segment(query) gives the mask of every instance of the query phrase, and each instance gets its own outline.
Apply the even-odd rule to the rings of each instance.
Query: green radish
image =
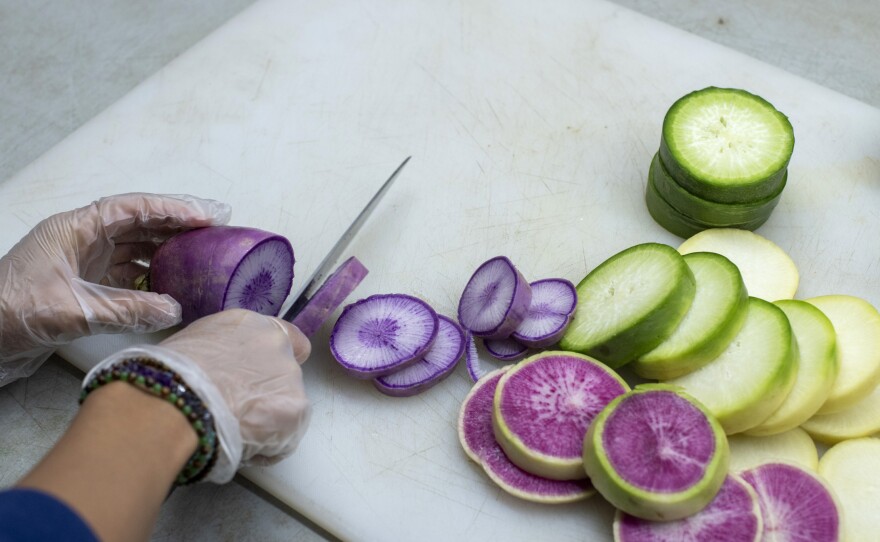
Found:
[[[710,87],[687,94],[673,104],[664,118],[659,155],[672,177],[690,192],[707,200],[725,203],[750,203],[770,197],[781,190],[794,144],[793,128],[787,118],[764,99],[743,90]]]
[[[880,438],[861,438],[846,441],[834,446],[825,453],[819,463],[819,473],[833,490],[840,502],[844,512],[844,530],[847,542],[876,542],[878,538],[877,525],[878,489],[880,489]]]
[[[656,243],[646,243],[631,247],[613,256],[591,271],[577,286],[578,303],[571,323],[559,343],[561,348],[594,357],[613,368],[623,365],[653,349],[669,336],[687,312],[695,296],[695,281],[692,273],[679,253],[669,246]]]
[[[817,447],[811,437],[804,430],[797,428],[785,432],[768,436],[752,436],[744,434],[730,435],[728,439],[730,450],[730,472],[736,472],[753,468],[767,463],[780,462],[794,463],[811,470],[817,471],[819,460]]]
[[[880,386],[877,386],[872,393],[845,410],[826,415],[815,415],[800,426],[815,439],[827,444],[835,444],[844,440],[870,436],[880,433]]]
[[[669,384],[676,385],[702,402],[719,421],[728,435],[745,431],[756,426],[771,415],[782,403],[792,388],[797,372],[797,353],[789,322],[782,310],[768,302],[752,297],[749,301],[748,313],[743,327],[726,349],[714,360],[696,371],[668,381]]]
[[[654,349],[638,358],[632,365],[633,371],[641,377],[664,380],[684,375],[705,365],[721,354],[741,328],[747,315],[748,295],[738,268],[725,257],[714,253],[700,252],[685,255],[684,260],[695,276],[696,288],[694,300],[689,310],[678,326],[666,340]]]

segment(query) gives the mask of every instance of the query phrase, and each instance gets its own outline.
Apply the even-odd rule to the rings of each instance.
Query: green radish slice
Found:
[[[844,527],[845,539],[849,542],[876,542],[878,538],[877,523],[878,499],[880,492],[880,438],[861,438],[851,440],[835,445],[824,454],[819,464],[819,473],[827,482],[839,500],[845,515]]]
[[[669,379],[689,373],[705,365],[721,354],[741,328],[747,315],[748,295],[738,268],[725,257],[715,253],[699,252],[685,255],[684,260],[695,277],[696,289],[693,303],[679,325],[667,339],[654,349],[638,358],[632,365],[634,371],[643,378]]]
[[[596,418],[583,441],[584,468],[599,493],[620,510],[641,519],[665,521],[680,519],[698,512],[711,502],[723,484],[728,470],[728,443],[721,426],[703,405],[677,388],[660,384],[644,384],[612,401]]]
[[[799,427],[785,432],[768,436],[753,436],[742,434],[728,436],[728,441],[730,449],[730,472],[737,472],[753,468],[767,463],[780,462],[793,463],[814,471],[818,468],[819,459],[816,445],[807,433]]]
[[[815,415],[800,426],[815,439],[828,444],[835,444],[844,440],[870,436],[880,433],[880,387],[878,385],[870,395],[846,409],[842,411],[824,415]]]
[[[799,283],[799,273],[792,259],[775,243],[753,232],[730,228],[720,228],[703,231],[686,240],[678,249],[681,254],[706,251],[722,254],[732,261],[739,268],[750,296],[770,301],[793,298]]]
[[[836,335],[831,321],[818,309],[805,301],[793,300],[781,300],[774,303],[788,316],[796,342],[799,358],[797,375],[793,388],[781,406],[767,419],[747,432],[753,435],[770,435],[784,432],[799,426],[816,413],[826,400],[837,377],[838,365],[836,350]]]
[[[733,434],[751,429],[767,418],[781,405],[793,386],[797,372],[797,353],[789,322],[783,311],[771,303],[755,298],[750,298],[746,320],[741,330],[725,350],[714,360],[698,370],[667,382],[678,386],[701,401],[720,422],[727,434]]]
[[[673,177],[690,192],[708,200],[726,203],[752,202],[764,199],[778,192],[784,183],[786,170],[794,147],[793,129],[787,118],[764,99],[743,90],[710,87],[687,94],[673,104],[664,118],[659,155]]]
[[[568,352],[550,351],[532,356],[520,362],[503,375],[495,392],[493,418],[494,433],[498,442],[512,462],[528,472],[547,478],[559,480],[572,480],[586,477],[582,462],[582,447],[583,437],[592,421],[606,405],[616,397],[628,391],[629,387],[623,379],[604,365],[589,357]]]
[[[458,420],[459,440],[465,452],[473,461],[482,466],[487,475],[501,488],[512,495],[529,501],[543,503],[566,503],[585,499],[596,493],[588,480],[564,481],[546,479],[529,473],[516,466],[508,459],[494,437],[492,421],[493,400],[498,382],[510,366],[489,372],[475,384],[462,404]]]
[[[646,243],[631,247],[613,256],[591,271],[577,286],[578,303],[572,321],[559,343],[561,349],[582,353],[594,357],[614,369],[653,349],[670,335],[689,309],[695,294],[695,283],[693,275],[681,255],[669,246],[656,243]]]
[[[847,295],[828,295],[805,300],[818,308],[829,318],[836,332],[839,367],[839,372],[827,400],[817,413],[823,415],[846,410],[869,395],[880,383],[880,313],[869,303],[862,299]]]

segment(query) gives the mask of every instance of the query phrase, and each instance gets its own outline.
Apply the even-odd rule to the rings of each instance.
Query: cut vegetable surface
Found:
[[[880,434],[880,387],[878,385],[870,395],[844,410],[830,414],[815,415],[800,426],[815,439],[828,444],[834,444],[849,439],[864,437]]]
[[[308,338],[315,334],[328,319],[331,315],[348,297],[366,276],[369,272],[356,257],[350,257],[335,270],[312,296],[292,321]]]
[[[507,361],[513,361],[521,358],[528,352],[528,347],[511,338],[505,339],[490,339],[484,340],[484,345],[488,353],[497,359]]]
[[[876,542],[878,538],[877,514],[878,510],[878,495],[880,495],[880,438],[862,438],[850,440],[836,445],[823,455],[819,465],[819,473],[833,490],[843,509],[845,538],[849,542]]]
[[[561,337],[570,322],[577,303],[577,294],[574,286],[569,280],[553,278],[531,282],[532,300],[525,318],[513,333],[511,337],[520,343],[533,348],[546,348],[556,343]]]
[[[466,367],[469,375],[475,383],[488,373],[481,365],[475,338],[470,332],[465,331],[465,353]]]
[[[604,365],[589,357],[568,352],[551,351],[538,354],[524,360],[513,367],[502,377],[495,394],[493,420],[496,438],[510,460],[527,471],[547,478],[563,480],[586,477],[582,462],[582,448],[583,438],[591,422],[612,399],[628,391],[629,387],[619,376]]]
[[[527,314],[532,296],[530,285],[507,257],[499,256],[484,262],[472,276],[466,286],[459,301],[458,318],[462,326],[476,336],[492,339],[506,339],[520,324]]]
[[[808,434],[799,427],[785,432],[768,436],[753,436],[742,434],[729,436],[728,441],[730,449],[730,472],[736,472],[753,468],[767,463],[782,462],[797,464],[812,471],[817,471],[819,459],[817,447]]]

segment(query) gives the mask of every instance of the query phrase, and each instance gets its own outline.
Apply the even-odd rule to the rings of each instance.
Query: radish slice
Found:
[[[844,521],[845,539],[850,542],[868,542],[877,540],[877,502],[880,485],[880,438],[861,438],[847,441],[834,446],[823,455],[819,465],[819,473],[826,480],[840,500],[845,516]]]
[[[422,358],[433,344],[438,332],[439,320],[435,311],[424,301],[405,294],[377,294],[361,300],[347,306],[339,317],[330,336],[331,353],[344,369],[356,378],[368,379],[398,371]]]
[[[524,345],[534,348],[545,348],[554,344],[561,338],[572,318],[577,302],[577,294],[574,286],[570,281],[563,279],[543,279],[530,284],[532,292],[532,300],[525,318],[512,334],[512,338]]]
[[[810,436],[818,441],[828,444],[835,444],[845,440],[875,435],[880,433],[880,386],[877,386],[871,394],[846,410],[830,414],[813,416],[801,426]]]
[[[494,357],[500,360],[507,361],[512,361],[521,358],[528,351],[528,347],[521,343],[511,338],[505,339],[490,339],[484,340],[484,345],[489,353]]]
[[[464,352],[465,346],[464,332],[459,325],[447,317],[439,314],[439,328],[436,340],[426,354],[417,362],[399,371],[374,379],[373,383],[378,390],[387,395],[401,397],[412,396],[433,386],[448,376],[453,370]]]
[[[482,466],[487,475],[504,490],[512,495],[530,501],[544,503],[566,503],[584,499],[596,493],[588,480],[568,481],[551,480],[531,474],[519,468],[508,459],[494,437],[492,423],[493,398],[499,381],[509,367],[505,367],[489,373],[477,382],[463,402],[458,419],[459,440],[465,452],[473,461]]]
[[[302,310],[292,321],[308,338],[315,334],[327,320],[332,313],[338,308],[360,283],[369,272],[356,257],[350,257],[337,268],[326,280],[310,299]]]
[[[741,434],[734,435],[727,437],[730,450],[730,463],[729,470],[734,473],[759,466],[767,463],[782,462],[797,464],[810,470],[817,471],[819,460],[817,447],[812,438],[801,428],[796,428],[785,432],[768,436],[752,436]]]
[[[477,382],[488,373],[481,367],[475,339],[471,333],[465,330],[466,343],[465,356],[468,373],[473,381]]]
[[[506,338],[520,325],[528,311],[532,296],[530,286],[508,258],[499,256],[484,262],[471,277],[461,296],[458,309],[458,318],[463,327],[476,336],[492,339]]]

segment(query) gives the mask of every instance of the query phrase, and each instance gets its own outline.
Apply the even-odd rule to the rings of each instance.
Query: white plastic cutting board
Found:
[[[86,204],[102,195],[130,191],[190,193],[233,203],[233,222],[288,234],[297,250],[297,277],[306,277],[377,187],[408,154],[413,156],[398,182],[350,248],[372,271],[357,293],[404,292],[421,296],[443,313],[453,314],[462,286],[479,263],[496,254],[507,254],[530,279],[559,275],[577,282],[590,268],[625,247],[646,241],[681,242],[654,224],[643,206],[644,183],[665,110],[679,95],[708,85],[742,87],[766,97],[791,118],[797,139],[785,196],[762,233],[786,249],[801,268],[801,297],[830,293],[852,293],[880,306],[880,111],[731,51],[602,1],[568,0],[533,2],[526,0],[319,2],[266,0],[252,7],[166,67],[16,176],[0,185],[0,250],[6,251],[45,215]],[[327,329],[318,334],[305,373],[314,411],[311,428],[296,455],[273,468],[246,470],[246,476],[339,537],[356,540],[610,540],[612,509],[599,499],[558,507],[535,505],[512,498],[493,486],[459,448],[455,426],[459,405],[471,385],[463,367],[438,387],[413,399],[390,399],[341,373],[326,350]],[[83,370],[117,347],[150,338],[125,336],[83,340],[60,352]]]

